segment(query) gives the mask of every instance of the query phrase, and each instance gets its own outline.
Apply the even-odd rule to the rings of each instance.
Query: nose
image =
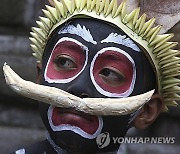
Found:
[[[83,87],[83,85],[77,84],[78,83],[74,84],[68,88],[67,92],[71,93],[72,94],[81,98],[85,98],[92,97],[91,94],[90,90],[88,90],[90,89],[86,87],[88,86]]]
[[[88,69],[87,69],[83,71],[81,75],[80,75],[71,83],[67,89],[67,93],[68,92],[72,94],[81,98],[84,98],[93,97],[93,85],[91,81]]]

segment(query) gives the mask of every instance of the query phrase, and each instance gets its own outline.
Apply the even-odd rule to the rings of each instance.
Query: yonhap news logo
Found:
[[[109,133],[107,132],[99,134],[97,138],[96,137],[96,142],[99,148],[101,149],[107,147],[110,143],[113,144],[124,144],[122,143],[129,144],[143,144],[147,143],[156,144],[174,144],[175,142],[175,137],[111,137]]]
[[[96,137],[96,142],[99,148],[101,149],[108,146],[110,143],[110,134],[107,132],[99,134],[97,138]]]

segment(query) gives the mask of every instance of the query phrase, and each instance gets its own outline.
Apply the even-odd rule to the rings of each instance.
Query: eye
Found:
[[[77,67],[75,60],[70,56],[68,55],[59,55],[54,59],[54,63],[55,69],[60,70],[68,71],[71,70],[78,68]]]
[[[109,85],[116,87],[122,85],[124,83],[125,79],[124,75],[118,70],[116,68],[110,67],[109,68],[105,68],[101,70],[99,74],[104,82]]]

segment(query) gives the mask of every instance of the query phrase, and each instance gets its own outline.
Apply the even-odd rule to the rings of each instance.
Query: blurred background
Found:
[[[35,82],[36,80],[36,61],[31,55],[32,52],[29,46],[30,43],[28,38],[31,26],[35,25],[35,20],[37,20],[39,15],[41,15],[41,8],[45,7],[43,5],[49,3],[45,0],[1,0],[0,3],[0,73],[0,154],[4,154],[9,153],[23,147],[30,145],[46,138],[46,131],[42,123],[38,110],[38,106],[37,102],[31,100],[20,96],[13,92],[5,83],[5,82],[2,70],[3,63],[6,62],[23,78]],[[147,153],[156,154],[179,154],[180,148],[180,107],[175,108],[171,108],[169,112],[161,114],[153,125],[144,131],[140,131],[132,129],[128,132],[128,136],[138,136],[143,137],[147,136],[154,137],[175,137],[175,144],[128,144],[126,148],[127,148],[128,154],[136,153],[141,154]],[[178,23],[170,31],[176,34],[175,40],[178,41],[180,40],[180,23]],[[180,45],[178,47],[180,50]]]

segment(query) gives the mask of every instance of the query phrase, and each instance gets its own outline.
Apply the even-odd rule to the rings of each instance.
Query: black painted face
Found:
[[[56,29],[48,42],[43,57],[42,65],[43,71],[43,76],[41,80],[41,84],[56,87],[64,90],[79,97],[113,97],[118,98],[131,96],[141,94],[154,88],[155,83],[154,80],[155,78],[150,66],[146,58],[140,50],[131,39],[121,31],[113,26],[98,20],[88,19],[75,19],[70,22]],[[70,151],[89,153],[111,151],[115,151],[118,149],[119,145],[110,141],[109,145],[103,148],[99,148],[96,139],[99,134],[107,132],[110,134],[110,137],[124,137],[129,127],[134,114],[117,117],[113,116],[106,116],[102,117],[92,116],[76,111],[73,109],[65,109],[53,107],[42,103],[40,103],[40,109],[42,118],[45,125],[49,132],[52,139],[57,145]]]

